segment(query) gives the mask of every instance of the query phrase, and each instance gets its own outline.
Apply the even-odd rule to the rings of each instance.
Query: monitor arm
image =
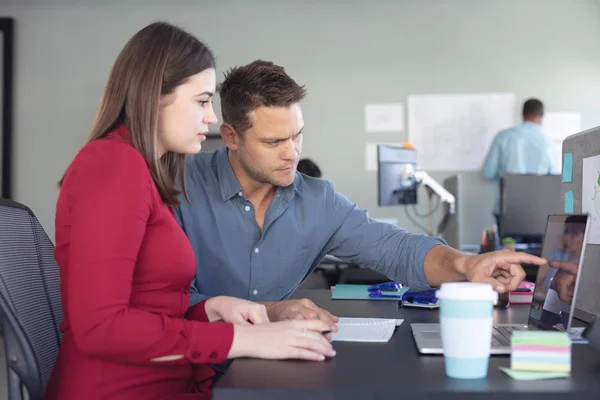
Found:
[[[449,204],[449,213],[454,216],[455,212],[455,206],[456,202],[455,197],[436,181],[424,171],[417,171],[414,175],[417,182],[431,189],[435,194],[439,196],[442,201]]]
[[[456,206],[456,200],[454,195],[453,195],[424,171],[415,171],[414,176],[417,183],[422,184],[428,188],[438,196],[444,202],[448,204],[448,210],[444,214],[442,220],[438,226],[438,235],[443,234],[450,220],[451,216],[455,214]]]

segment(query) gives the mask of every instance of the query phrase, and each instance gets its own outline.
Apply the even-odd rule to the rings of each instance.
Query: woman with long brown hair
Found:
[[[65,317],[61,329],[64,335],[58,359],[46,392],[48,398],[64,400],[209,398],[212,369],[207,365],[238,357],[323,359],[335,353],[322,333],[329,328],[321,321],[291,321],[270,324],[263,305],[228,297],[213,297],[189,309],[190,283],[195,273],[196,261],[191,245],[174,218],[172,207],[178,205],[178,195],[184,190],[184,156],[199,152],[210,125],[216,123],[211,101],[216,87],[215,62],[211,51],[195,37],[168,23],[154,23],[139,31],[124,47],[113,66],[98,113],[86,143],[69,166],[62,180],[56,211],[56,258],[61,272],[61,293]]]

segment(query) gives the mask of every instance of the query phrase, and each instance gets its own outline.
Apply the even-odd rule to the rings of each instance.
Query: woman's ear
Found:
[[[220,127],[220,133],[225,144],[229,150],[236,151],[238,148],[240,139],[238,134],[234,128],[230,124],[222,123]]]

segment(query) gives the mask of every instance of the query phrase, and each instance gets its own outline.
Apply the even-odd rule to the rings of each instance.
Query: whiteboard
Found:
[[[518,115],[516,95],[508,93],[491,93],[487,94],[419,95],[408,96],[408,137],[417,150],[419,168],[428,171],[477,171],[481,169],[485,157],[496,134],[500,131],[514,126]]]
[[[577,112],[549,112],[544,114],[542,122],[542,126],[545,133],[548,136],[552,143],[552,149],[553,165],[555,165],[557,169],[556,173],[560,173],[562,169],[562,143],[567,137],[582,131],[581,114]]]

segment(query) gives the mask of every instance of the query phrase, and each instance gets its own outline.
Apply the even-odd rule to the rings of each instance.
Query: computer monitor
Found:
[[[414,175],[416,168],[416,150],[393,146],[385,145],[378,145],[377,150],[378,176],[378,206],[393,206],[405,204],[417,204],[417,189],[418,185]]]
[[[527,242],[542,243],[548,215],[562,212],[561,193],[561,176],[557,175],[506,175],[500,181],[500,214],[498,222],[501,237],[518,237]]]

